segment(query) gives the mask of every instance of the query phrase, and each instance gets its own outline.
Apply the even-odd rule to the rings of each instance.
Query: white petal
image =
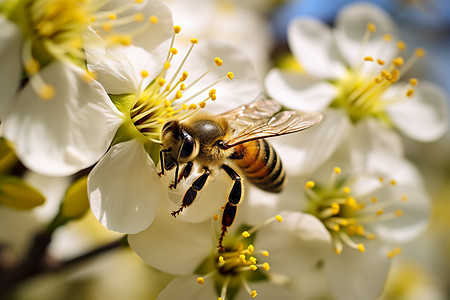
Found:
[[[446,131],[448,127],[448,119],[446,103],[448,100],[448,96],[442,89],[430,82],[424,81],[420,81],[416,89],[413,97],[407,101],[390,105],[387,109],[389,115],[399,130],[407,136],[418,141],[429,142],[434,141],[441,137]],[[402,89],[396,89],[397,94],[403,96],[406,92],[406,88]]]
[[[355,3],[348,6],[341,10],[337,17],[335,35],[336,43],[341,53],[345,58],[350,66],[354,66],[362,62],[364,57],[370,56],[376,59],[381,59],[387,62],[392,59],[397,50],[396,45],[393,41],[389,43],[383,40],[383,37],[386,33],[392,35],[394,40],[396,35],[396,26],[388,14],[377,6],[369,3]],[[367,30],[368,23],[373,23],[376,27],[376,31],[372,33],[368,42],[364,46],[362,43],[364,34]],[[377,66],[373,62],[372,66]]]
[[[257,300],[271,300],[275,299],[292,300],[296,299],[295,295],[290,291],[286,288],[275,284],[269,281],[257,281],[253,282],[249,282],[249,286],[251,290],[255,290],[257,293]],[[241,287],[235,298],[237,300],[247,300],[251,298],[245,288]]]
[[[136,140],[132,140],[114,145],[94,168],[91,172],[88,179],[88,192],[91,208],[94,214],[103,226],[109,229],[124,233],[135,233],[143,230],[151,224],[156,214],[160,198],[160,180],[153,162],[140,142]]]
[[[315,171],[319,166],[327,160],[336,152],[351,130],[351,124],[345,112],[340,110],[328,109],[324,115],[322,122],[303,132],[296,134],[290,134],[278,137],[270,140],[283,162],[287,172],[291,175],[297,175]]]
[[[132,39],[132,44],[138,47],[144,48],[145,50],[153,55],[158,55],[157,53],[161,51],[159,48],[161,44],[167,44],[167,46],[164,50],[164,54],[166,55],[173,32],[173,24],[171,12],[167,6],[161,1],[149,0],[142,3],[143,4],[130,5],[134,1],[113,0],[105,2],[107,3],[100,10],[105,11],[123,8],[126,4],[131,6],[127,9],[118,15],[118,19],[123,18],[131,18],[137,14],[143,14],[145,19],[141,22],[131,22],[113,27],[113,34],[118,34],[131,35]],[[140,30],[147,24],[149,16],[156,16],[159,22],[150,24],[145,30]],[[103,38],[107,38],[110,33],[109,31],[105,32],[100,27],[100,34]]]
[[[41,74],[45,82],[52,85],[56,91],[55,97],[47,101],[41,100],[29,84],[25,87],[12,107],[4,121],[4,133],[6,137],[15,143],[17,153],[22,162],[33,171],[52,176],[62,176],[72,174],[93,164],[106,152],[118,128],[122,122],[122,115],[113,104],[100,84],[95,81],[87,81],[83,79],[84,71],[71,65],[58,62],[54,62],[42,70]]]
[[[131,93],[138,94],[140,85],[143,90],[159,73],[163,67],[165,55],[160,57],[151,55],[143,49],[132,45],[128,46],[117,46],[105,48],[105,55],[101,61],[93,60],[88,60],[88,65],[89,69],[97,74],[97,79],[104,87],[109,94],[118,94]],[[144,69],[150,75],[143,80],[141,73]]]
[[[339,300],[357,299],[360,300],[370,300],[377,299],[382,290],[390,265],[390,260],[387,256],[388,250],[383,245],[368,241],[364,243],[366,250],[363,254],[357,250],[345,247],[340,255],[330,253],[330,257],[325,262],[325,271],[329,287],[334,297]]]
[[[325,24],[315,19],[303,17],[295,20],[289,25],[288,32],[288,39],[290,48],[296,58],[300,64],[309,74],[322,78],[338,78],[344,75],[345,69],[335,45],[330,28]]]
[[[323,111],[337,95],[337,91],[335,86],[322,79],[311,76],[306,74],[282,71],[274,69],[267,74],[265,81],[266,90],[270,96],[288,108],[291,109],[303,111]]]
[[[220,212],[221,207],[226,204],[227,199],[232,183],[227,174],[219,170],[213,169],[213,174],[209,177],[205,186],[199,191],[193,204],[183,210],[177,218],[183,221],[198,223],[207,220],[211,220],[213,215]],[[166,208],[167,213],[179,209],[181,205],[183,197],[186,192],[192,184],[194,180],[198,178],[203,172],[194,171],[186,180],[183,179],[177,186],[177,190],[170,190],[168,187],[170,183],[174,181],[174,172],[168,172],[162,179],[162,205]]]
[[[0,47],[1,68],[0,69],[0,90],[2,94],[0,102],[0,119],[4,118],[6,109],[12,99],[18,88],[20,83],[20,78],[22,70],[20,57],[22,40],[22,36],[19,27],[8,21],[2,16],[0,16],[0,26],[2,29],[0,32],[0,38],[1,42]]]
[[[227,72],[233,72],[234,76],[233,81],[227,78],[211,87],[194,98],[191,102],[197,103],[207,98],[209,92],[212,88],[216,90],[217,100],[213,102],[208,102],[206,106],[208,111],[215,114],[224,112],[250,102],[254,100],[262,91],[262,87],[252,63],[243,51],[236,47],[224,42],[220,42],[216,41],[199,41],[199,44],[195,46],[185,65],[182,69],[188,72],[189,76],[185,83],[188,86],[211,68],[213,68],[208,74],[192,87],[184,91],[183,96],[180,100],[185,100],[220,79],[226,76]],[[184,57],[184,52],[180,51],[168,72],[167,81],[179,66],[179,60]],[[214,58],[218,57],[223,60],[223,64],[220,68],[214,65]]]
[[[366,119],[359,121],[354,127],[349,143],[351,158],[356,168],[364,169],[368,168],[369,161],[369,156],[375,153],[384,153],[389,156],[400,157],[403,155],[403,146],[399,134],[388,128],[382,123],[372,118],[366,118]]]
[[[194,275],[187,275],[185,276],[181,276],[176,278],[168,284],[164,290],[158,295],[157,300],[170,300],[179,299],[188,300],[211,299],[217,299],[218,296],[214,286],[214,280],[205,280],[205,283],[201,285],[198,284],[197,281],[198,276]]]
[[[129,235],[128,240],[131,248],[145,261],[153,267],[165,272],[173,274],[192,274],[199,266],[212,252],[215,247],[211,234],[211,221],[195,224],[181,221],[173,217],[164,210],[160,210],[151,226],[145,230],[137,234]]]
[[[265,250],[269,251],[269,256],[263,260],[269,262],[271,269],[274,273],[279,273],[291,277],[295,277],[310,271],[319,260],[323,259],[331,248],[331,240],[330,235],[322,223],[315,217],[311,215],[298,212],[283,212],[279,214],[284,218],[281,223],[275,222],[263,227],[257,232],[254,244],[256,249]]]

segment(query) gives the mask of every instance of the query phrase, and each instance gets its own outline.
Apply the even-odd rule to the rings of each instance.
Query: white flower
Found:
[[[173,299],[181,294],[186,299],[216,299],[219,295],[221,299],[228,299],[231,293],[237,292],[237,299],[244,299],[258,295],[258,299],[272,299],[276,296],[285,299],[294,299],[293,295],[285,286],[286,280],[276,281],[273,276],[279,274],[289,276],[284,270],[295,270],[294,274],[306,273],[312,268],[319,258],[326,254],[329,237],[325,229],[317,235],[308,235],[310,223],[321,223],[311,216],[305,215],[301,218],[295,213],[286,213],[283,217],[279,216],[273,217],[254,227],[250,228],[242,223],[242,216],[238,216],[237,223],[233,225],[233,229],[226,237],[224,241],[225,250],[221,251],[217,248],[219,229],[215,221],[207,221],[200,223],[184,222],[173,218],[162,210],[155,219],[153,224],[146,230],[134,235],[130,235],[128,240],[132,249],[150,265],[165,272],[180,275],[161,292],[158,299]],[[294,252],[303,258],[302,262],[289,260],[287,251]],[[289,232],[293,236],[287,237],[279,234],[287,225],[296,229]],[[270,246],[273,251],[267,251],[266,246]],[[247,228],[244,232],[237,228]],[[211,237],[211,225],[213,230],[213,237]],[[274,264],[266,263],[270,259]],[[213,220],[219,219],[217,214]]]
[[[125,233],[136,233],[145,229],[151,224],[155,216],[160,202],[161,190],[163,199],[168,200],[168,179],[173,180],[173,174],[169,174],[161,181],[154,162],[159,160],[161,128],[167,120],[186,118],[206,106],[208,112],[221,113],[248,102],[256,97],[261,89],[251,65],[245,56],[235,48],[220,42],[199,42],[195,39],[191,39],[191,46],[185,51],[179,51],[175,46],[175,37],[182,29],[176,25],[168,38],[160,38],[161,44],[156,44],[150,51],[134,46],[126,46],[106,47],[102,57],[97,61],[96,52],[88,53],[88,67],[98,75],[98,80],[104,85],[112,100],[125,116],[112,147],[90,174],[88,185],[91,208],[95,215],[106,228]],[[210,211],[221,205],[213,201],[205,202],[207,209],[194,210],[189,218],[199,222],[211,216]],[[170,201],[165,201],[165,207],[171,206]],[[213,101],[217,98],[213,105],[206,102]],[[236,80],[229,81],[234,75]],[[164,30],[160,34],[167,34]]]
[[[286,191],[275,200],[270,209],[288,209],[296,211],[299,219],[309,217],[315,219],[302,233],[292,225],[288,227],[289,219],[282,223],[285,227],[278,226],[278,232],[270,235],[277,237],[276,241],[281,240],[290,241],[283,247],[272,241],[260,246],[271,252],[280,247],[285,251],[284,259],[291,263],[282,265],[283,271],[294,275],[298,264],[303,264],[305,259],[303,255],[295,252],[296,247],[295,232],[303,236],[298,242],[305,240],[307,236],[315,237],[327,230],[329,238],[329,251],[311,264],[318,263],[322,266],[331,292],[338,299],[374,299],[381,293],[390,265],[390,259],[402,252],[398,244],[408,242],[422,233],[428,224],[430,213],[430,204],[419,174],[415,167],[408,162],[391,156],[371,153],[366,164],[363,168],[341,161],[343,169],[330,167],[337,160],[332,160],[318,170],[312,180],[306,181],[304,197],[299,192],[299,178],[291,177]],[[248,213],[260,214],[258,199],[265,197],[263,192],[254,190],[249,192]],[[274,270],[278,264],[268,256],[268,261]],[[261,232],[266,235],[264,227]],[[288,200],[287,204],[280,200]]]
[[[338,15],[335,28],[331,28],[317,20],[306,17],[299,18],[291,23],[288,34],[289,43],[292,53],[307,73],[291,72],[273,69],[267,76],[265,82],[268,93],[288,108],[306,111],[322,111],[324,115],[324,122],[312,129],[299,141],[286,140],[286,144],[293,144],[302,157],[316,162],[312,165],[302,160],[295,166],[298,174],[313,170],[332,155],[340,146],[347,135],[353,136],[355,127],[363,137],[374,139],[370,145],[395,154],[402,154],[401,144],[398,136],[391,132],[393,127],[407,136],[420,141],[432,141],[438,139],[447,129],[447,111],[445,107],[446,94],[432,83],[411,78],[408,82],[399,81],[415,62],[425,54],[424,49],[416,49],[413,55],[407,59],[401,52],[406,48],[405,42],[395,40],[395,26],[389,16],[374,5],[363,3],[357,3],[344,8]],[[353,149],[357,150],[359,136],[355,136],[350,143],[357,143]],[[366,146],[369,150],[374,149]]]
[[[29,2],[20,1],[3,1],[0,21],[5,29],[2,33],[1,60],[4,67],[0,71],[0,78],[4,79],[0,87],[5,94],[1,101],[0,108],[5,137],[13,142],[18,156],[27,167],[37,172],[53,176],[68,175],[90,166],[94,163],[105,153],[122,121],[122,116],[112,103],[102,86],[92,78],[96,75],[86,71],[83,35],[89,45],[101,48],[106,44],[130,44],[133,38],[135,42],[146,46],[153,43],[144,37],[144,30],[151,28],[162,4],[156,1],[125,1],[84,1],[38,0]],[[102,39],[89,39],[93,29],[97,29]],[[24,72],[25,78],[22,83],[20,76]],[[162,16],[169,14],[166,9]],[[18,89],[19,84],[23,84],[23,88]]]

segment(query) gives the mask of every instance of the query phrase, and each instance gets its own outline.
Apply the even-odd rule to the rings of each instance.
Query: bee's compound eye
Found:
[[[181,158],[185,158],[189,157],[192,153],[194,148],[194,142],[193,138],[189,135],[186,135],[184,140],[183,145],[181,150],[180,155]]]
[[[176,121],[168,121],[163,125],[162,132],[163,134],[169,132],[173,132],[171,133],[175,135],[173,136],[179,136],[180,126],[179,128],[179,123]]]

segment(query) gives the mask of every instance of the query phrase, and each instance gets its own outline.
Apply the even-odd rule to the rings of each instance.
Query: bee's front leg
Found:
[[[237,206],[240,202],[243,196],[243,187],[241,178],[235,170],[230,167],[226,165],[221,166],[234,182],[232,188],[228,197],[228,201],[225,206],[223,213],[222,220],[222,226],[221,233],[219,239],[219,243],[218,247],[222,252],[224,248],[222,243],[225,235],[229,226],[231,226],[235,218],[237,211]]]
[[[181,171],[181,174],[179,175],[177,180],[175,184],[175,180],[170,183],[169,188],[171,189],[175,188],[175,190],[177,185],[183,178],[187,179],[185,178],[189,177],[192,171],[193,167],[193,164],[190,160],[183,168]]]
[[[178,210],[174,211],[172,211],[171,215],[175,217],[180,213],[181,213],[184,208],[190,206],[193,202],[197,196],[197,192],[201,190],[204,186],[205,185],[207,180],[211,173],[209,169],[207,167],[203,167],[204,171],[204,173],[197,178],[192,184],[186,192],[183,198],[181,206]]]

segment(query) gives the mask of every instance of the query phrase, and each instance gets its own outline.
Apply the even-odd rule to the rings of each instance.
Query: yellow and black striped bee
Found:
[[[199,113],[181,121],[173,120],[164,124],[161,134],[162,146],[160,153],[160,159],[162,168],[161,174],[176,167],[174,180],[169,187],[174,189],[182,179],[190,176],[194,163],[199,164],[203,172],[192,184],[185,193],[180,208],[171,214],[175,217],[186,207],[190,206],[196,198],[197,194],[205,185],[213,169],[222,168],[234,182],[223,210],[221,234],[219,240],[219,248],[223,250],[222,242],[228,227],[232,225],[237,212],[237,207],[243,196],[243,176],[259,188],[269,192],[281,192],[285,179],[285,172],[281,161],[278,155],[266,138],[297,132],[311,127],[322,120],[322,115],[318,113],[307,113],[295,111],[281,111],[281,106],[272,100],[259,100],[222,114],[213,116]],[[179,173],[180,164],[184,166]]]

